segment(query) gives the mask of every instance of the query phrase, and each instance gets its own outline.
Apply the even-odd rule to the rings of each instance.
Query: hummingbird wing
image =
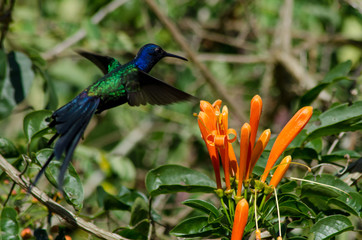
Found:
[[[165,105],[181,101],[191,101],[198,102],[199,99],[170,85],[158,79],[151,76],[145,72],[138,70],[137,75],[136,81],[128,81],[126,88],[127,92],[128,102],[130,106],[136,106],[148,104],[157,105]]]
[[[107,56],[100,55],[96,54],[81,50],[77,50],[76,52],[80,55],[91,61],[93,63],[105,74],[109,73],[110,72],[121,65],[117,59]]]

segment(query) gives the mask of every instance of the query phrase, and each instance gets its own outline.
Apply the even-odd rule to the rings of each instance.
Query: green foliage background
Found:
[[[296,110],[301,106],[311,104],[315,109],[314,121],[320,121],[320,125],[308,126],[306,132],[290,146],[289,152],[294,150],[293,158],[315,166],[319,162],[330,163],[338,167],[346,166],[344,157],[347,152],[353,161],[361,157],[361,118],[362,25],[361,4],[352,5],[350,1],[292,1],[292,25],[279,32],[283,18],[282,7],[289,1],[230,1],[162,0],[157,2],[159,7],[180,30],[191,48],[234,101],[224,103],[230,106],[230,126],[238,130],[243,124],[232,105],[243,114],[243,119],[248,119],[249,101],[253,95],[260,94],[264,102],[261,129],[271,128],[273,134],[277,134]],[[5,69],[0,69],[0,119],[0,153],[21,170],[25,165],[19,154],[27,154],[41,163],[39,155],[45,153],[46,141],[50,135],[32,139],[35,132],[24,118],[28,114],[38,110],[35,122],[39,125],[54,110],[71,100],[84,88],[101,77],[101,73],[94,65],[77,55],[73,50],[81,49],[115,57],[122,63],[131,60],[142,45],[151,42],[160,45],[167,51],[188,57],[182,48],[145,2],[140,0],[130,0],[112,11],[98,24],[92,24],[91,17],[101,8],[111,2],[103,0],[65,0],[39,1],[16,1],[12,13],[12,19],[4,41],[0,57],[0,68],[6,65],[6,53],[10,62]],[[212,168],[193,113],[199,111],[198,106],[186,102],[165,107],[145,106],[134,108],[124,105],[105,112],[93,118],[86,131],[84,141],[78,145],[72,161],[84,189],[84,202],[76,204],[70,198],[66,198],[82,215],[95,219],[97,225],[111,231],[127,225],[133,227],[138,223],[128,212],[145,208],[137,198],[148,199],[145,179],[148,171],[165,164],[176,164],[191,168],[212,177]],[[153,68],[151,74],[185,91],[210,102],[222,97],[219,90],[212,87],[193,62],[164,59]],[[160,195],[154,198],[154,219],[161,222],[157,235],[161,239],[170,239],[169,231],[187,216],[199,217],[199,213],[180,204],[188,198],[199,197],[215,203],[217,199],[211,194],[197,194],[187,193]],[[39,205],[24,207],[30,200],[16,187],[16,194],[10,200],[10,206],[16,206],[26,212],[19,216],[21,228],[40,226],[46,229],[46,209]],[[11,58],[21,67],[15,85],[6,80]],[[73,38],[81,28],[86,36],[55,55],[52,50]],[[333,114],[341,119],[334,122],[329,119],[323,122],[324,111],[344,103]],[[51,195],[57,191],[44,177],[38,186]],[[85,239],[87,234],[79,230],[65,229],[76,239]],[[289,170],[289,176],[303,177],[305,172],[296,166]],[[26,174],[32,179],[40,168],[32,163]],[[328,151],[341,131],[347,132],[340,140],[332,153]],[[5,201],[10,185],[1,184],[1,201]],[[292,63],[279,54],[286,53],[294,59],[302,72],[298,72]],[[337,169],[326,167],[324,172],[335,175]],[[310,141],[302,151],[298,152],[304,139]],[[2,1],[3,14],[11,1]],[[35,209],[43,213],[34,218]],[[121,196],[134,196],[126,201]],[[354,237],[358,238],[357,233],[349,233]],[[336,72],[329,72],[338,65]],[[1,182],[7,177],[2,173]],[[259,170],[265,162],[261,161]],[[309,152],[303,151],[309,147]]]

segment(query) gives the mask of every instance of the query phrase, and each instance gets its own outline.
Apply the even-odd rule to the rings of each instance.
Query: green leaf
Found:
[[[289,155],[293,156],[292,157],[292,159],[300,159],[304,160],[309,163],[313,160],[315,159],[319,159],[319,156],[315,149],[311,148],[303,147],[305,148],[297,148],[287,149],[289,150],[285,151],[284,156]]]
[[[216,207],[212,204],[204,200],[193,199],[189,199],[181,203],[185,205],[201,211],[209,215],[211,213],[216,217],[220,216],[220,213]]]
[[[350,192],[352,193],[349,193],[349,196],[345,194],[342,195],[337,198],[330,199],[328,202],[328,204],[333,204],[350,213],[357,216],[361,217],[362,201],[362,197],[361,193],[354,192]]]
[[[297,185],[296,181],[292,181],[285,183],[281,185],[278,187],[278,191],[283,192],[281,193],[286,193],[295,191],[295,189],[296,189],[298,185]]]
[[[106,210],[125,210],[130,211],[136,200],[136,199],[141,198],[145,201],[147,201],[147,199],[145,195],[135,190],[131,190],[123,186],[122,186],[118,195],[112,195],[108,193],[101,186],[97,186],[97,199],[99,206],[104,208]]]
[[[335,83],[343,79],[347,79],[346,77],[350,70],[352,65],[352,61],[347,61],[340,64],[333,68],[330,72],[326,74],[325,78],[316,86],[308,91],[301,97],[300,102],[300,107],[306,106],[311,104],[318,96],[322,90],[323,90],[331,84]]]
[[[55,87],[53,79],[48,75],[48,73],[40,69],[39,70],[39,71],[45,81],[46,85],[46,90],[47,88],[46,94],[47,98],[46,109],[49,109],[53,110],[57,108],[58,102],[56,87]]]
[[[319,137],[323,136],[327,136],[340,133],[340,132],[353,131],[357,130],[362,129],[362,101],[358,101],[351,105],[345,104],[341,104],[337,106],[333,107],[326,111],[321,114],[318,118],[320,121],[320,125],[313,125],[307,129],[307,133],[308,135],[307,140],[310,140]]]
[[[326,174],[316,177],[308,176],[304,179],[310,180],[316,182],[316,183],[303,182],[302,181],[301,197],[303,200],[303,202],[309,202],[309,204],[314,205],[321,210],[326,210],[329,208],[327,203],[330,198],[334,198],[338,197],[343,194],[343,192],[333,188],[333,186],[346,192],[355,192],[355,190],[349,186],[344,182],[340,179],[334,176]],[[318,184],[318,182],[324,184],[328,186]]]
[[[63,188],[64,192],[64,196],[67,202],[73,206],[77,210],[82,209],[83,205],[84,196],[83,187],[80,179],[77,173],[72,164],[69,164],[68,169],[65,174],[64,179]],[[61,166],[62,162],[57,160],[53,159],[49,164],[45,172],[45,175],[49,181],[52,185],[58,188],[57,180],[58,178],[59,170]],[[36,160],[43,166],[53,151],[52,149],[42,149],[36,153]]]
[[[0,95],[2,92],[6,76],[7,71],[7,59],[6,55],[4,51],[0,49]]]
[[[1,92],[0,93],[0,120],[3,119],[11,114],[11,112],[16,105],[16,102],[14,97],[15,91],[14,87],[12,85],[9,74],[9,70],[7,68],[5,77],[2,79],[0,79],[1,80],[0,87]]]
[[[20,52],[10,52],[8,55],[8,60],[10,71],[10,77],[12,85],[15,90],[14,95],[16,103],[19,103],[25,99],[29,92],[34,78],[34,73],[32,69],[32,63],[28,56]]]
[[[343,232],[348,231],[353,229],[353,226],[350,220],[346,217],[342,215],[332,215],[334,216],[330,216],[323,218],[315,223],[315,225],[311,228],[311,232],[315,233],[314,234],[314,239],[317,240],[329,239],[332,237],[342,233]]]
[[[323,155],[322,157],[322,161],[325,162],[331,162],[346,159],[346,155],[348,154],[350,158],[360,158],[361,156],[359,153],[352,150],[339,150],[332,153],[328,155]]]
[[[51,116],[52,112],[48,110],[38,110],[40,111],[35,111],[30,113],[26,115],[23,122],[23,127],[25,136],[27,139],[29,143],[35,135],[39,136],[39,132],[43,133],[44,134],[49,133],[48,130],[48,122],[45,120]],[[50,128],[49,131],[51,131]]]
[[[134,227],[122,227],[115,230],[114,233],[126,238],[127,239],[143,240],[147,240],[147,234],[143,234],[144,230],[149,228],[149,221],[147,220],[141,221],[138,225],[133,228]]]
[[[108,193],[100,186],[98,186],[97,189],[97,197],[98,205],[106,210],[130,210],[130,206],[126,204],[119,199],[115,196]]]
[[[148,219],[149,214],[148,209],[149,209],[148,205],[143,198],[140,197],[135,200],[131,210],[131,215],[130,226],[134,226],[138,224],[140,222],[146,219]],[[146,236],[148,232],[148,229],[144,232]]]
[[[166,194],[180,192],[197,192],[210,193],[214,192],[216,186],[215,182],[205,175],[199,172],[182,166],[176,165],[165,165],[149,171],[146,177],[146,187],[151,196],[155,196],[161,194]]]
[[[314,181],[318,183],[322,183],[330,186],[335,187],[346,192],[356,192],[356,190],[355,189],[351,187],[339,178],[335,176],[328,174],[323,174],[319,176],[317,176],[315,177],[310,175],[310,176],[305,177],[305,179]],[[321,188],[326,188],[331,189],[337,193],[341,194],[342,193],[344,192],[327,187],[315,184],[312,185],[318,186]],[[302,184],[303,188],[305,185],[311,185],[311,183],[309,183],[303,182]]]
[[[304,203],[300,201],[290,200],[286,201],[284,201],[279,204],[280,212],[281,215],[288,216],[301,217],[305,216],[309,218],[315,218],[316,216],[315,212]]]
[[[1,235],[1,239],[4,240],[20,240],[19,233],[19,225],[17,219],[17,213],[15,209],[8,207],[2,208],[0,225]]]
[[[5,138],[0,137],[0,154],[4,156],[6,158],[10,158],[19,156],[19,154],[18,150],[13,143],[9,140]]]
[[[188,237],[192,238],[195,237],[206,237],[212,234],[212,232],[217,230],[218,228],[219,227],[215,228],[213,226],[208,223],[208,217],[201,216],[195,217],[189,218],[181,222],[176,226],[172,229],[170,233],[178,237],[188,238]]]

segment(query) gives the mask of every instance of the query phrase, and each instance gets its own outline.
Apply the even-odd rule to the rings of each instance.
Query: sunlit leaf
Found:
[[[311,232],[315,233],[314,234],[314,239],[317,240],[330,239],[330,238],[348,230],[352,230],[353,228],[351,221],[345,216],[341,215],[332,215],[334,216],[329,216],[322,219],[315,223],[315,225],[311,228]]]
[[[68,169],[65,174],[64,179],[63,188],[64,192],[64,196],[67,202],[73,206],[77,210],[82,209],[83,205],[84,196],[83,187],[80,179],[77,173],[72,164],[69,164]],[[49,164],[45,172],[45,175],[49,181],[53,186],[58,187],[57,181],[59,172],[62,162],[57,160],[53,159]],[[36,153],[36,158],[39,163],[43,166],[53,151],[52,149],[42,149]]]
[[[182,166],[176,165],[165,165],[149,171],[146,177],[146,187],[151,196],[155,196],[160,194],[164,194],[180,192],[199,192],[210,193],[214,191],[216,187],[215,182],[205,175],[198,171],[187,168]]]
[[[1,238],[3,240],[20,240],[19,233],[19,224],[17,220],[17,213],[15,209],[8,207],[6,207],[2,209],[0,222]]]

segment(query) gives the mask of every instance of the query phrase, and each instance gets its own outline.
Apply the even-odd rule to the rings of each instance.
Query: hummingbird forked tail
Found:
[[[84,91],[67,104],[55,111],[51,117],[52,119],[48,127],[54,127],[57,132],[49,142],[53,142],[56,138],[60,137],[55,144],[53,153],[49,157],[35,178],[33,185],[34,187],[53,158],[59,160],[65,151],[65,157],[62,163],[58,178],[58,188],[62,189],[65,173],[70,162],[74,151],[77,145],[99,104],[99,98],[87,96],[87,92]]]

